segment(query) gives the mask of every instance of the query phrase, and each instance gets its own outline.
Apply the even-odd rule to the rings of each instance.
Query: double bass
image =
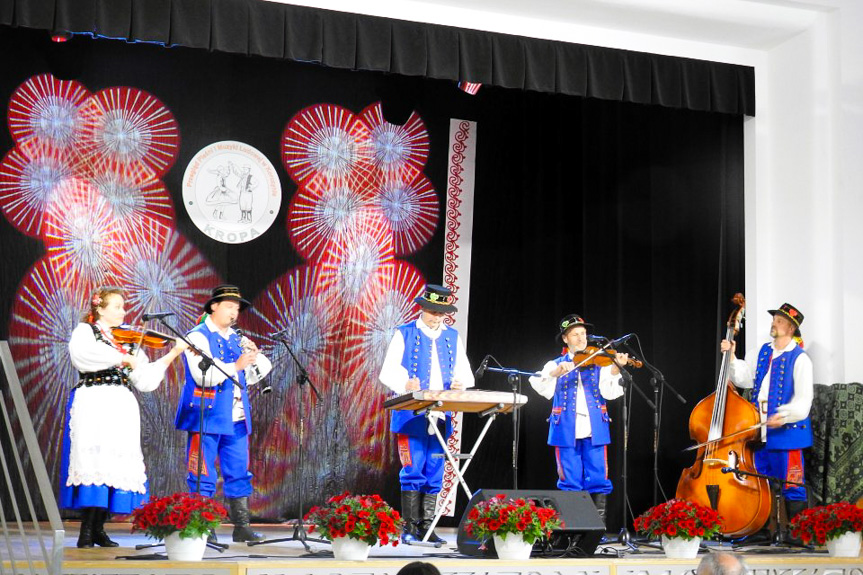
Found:
[[[721,468],[735,468],[748,472],[755,472],[751,444],[760,440],[760,415],[756,407],[737,393],[729,379],[729,365],[734,351],[730,349],[723,354],[716,390],[700,401],[692,411],[689,422],[690,437],[703,446],[698,448],[695,464],[683,471],[677,486],[676,497],[711,507],[723,518],[722,534],[732,537],[746,536],[756,532],[766,524],[771,512],[771,492],[766,479],[733,473],[723,473]],[[745,299],[739,292],[732,300],[737,307],[729,317],[725,339],[732,343],[739,330],[745,313]]]

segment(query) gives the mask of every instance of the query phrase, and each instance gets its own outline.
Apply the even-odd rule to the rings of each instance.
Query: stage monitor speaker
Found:
[[[470,536],[465,530],[468,514],[476,504],[500,494],[513,499],[521,498],[534,501],[537,506],[555,509],[560,515],[564,526],[553,531],[550,541],[552,549],[562,551],[574,548],[581,554],[588,556],[592,555],[605,532],[605,527],[588,493],[583,491],[537,490],[522,489],[518,490],[506,490],[480,489],[473,495],[466,508],[459,524],[457,539],[458,552],[472,556],[496,556],[493,540],[486,543],[486,549],[480,549],[482,542]]]

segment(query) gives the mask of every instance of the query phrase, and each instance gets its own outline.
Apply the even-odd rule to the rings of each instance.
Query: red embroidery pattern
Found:
[[[455,134],[451,152],[451,159],[452,165],[449,176],[447,194],[447,211],[444,262],[444,285],[452,291],[457,303],[459,289],[457,272],[458,268],[457,257],[457,244],[460,237],[459,229],[461,225],[459,209],[462,203],[461,199],[463,179],[461,174],[464,170],[463,164],[465,159],[464,152],[467,147],[466,143],[470,136],[470,122],[464,121],[459,123],[458,130]],[[444,321],[449,325],[454,324],[453,316],[447,316]]]
[[[398,449],[399,459],[402,466],[405,467],[412,465],[412,460],[409,443],[409,436],[405,434],[397,434]]]
[[[192,436],[188,454],[188,458],[187,471],[193,474],[198,474],[198,458],[200,438],[200,434],[194,433]],[[201,474],[204,475],[208,475],[206,464],[206,458],[202,463]]]

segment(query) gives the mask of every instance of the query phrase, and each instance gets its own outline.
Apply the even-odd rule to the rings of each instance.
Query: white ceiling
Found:
[[[271,0],[294,4],[400,19],[514,33],[521,27],[526,35],[537,36],[536,30],[548,29],[549,38],[559,38],[555,31],[563,28],[583,26],[759,50],[768,49],[806,30],[823,11],[839,8],[844,4],[862,0],[812,0],[805,2],[782,0],[362,0]]]

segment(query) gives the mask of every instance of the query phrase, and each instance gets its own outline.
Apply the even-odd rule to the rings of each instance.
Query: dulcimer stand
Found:
[[[468,500],[472,498],[472,493],[465,480],[464,475],[492,423],[499,413],[508,413],[527,403],[528,398],[524,395],[493,391],[477,390],[420,390],[401,395],[388,400],[383,404],[386,410],[410,410],[416,415],[424,415],[443,450],[443,454],[451,466]],[[480,417],[488,417],[470,452],[451,454],[431,412],[453,412],[478,413]],[[428,539],[445,511],[440,506],[421,543],[429,546]],[[460,467],[458,460],[466,460],[464,466]]]

